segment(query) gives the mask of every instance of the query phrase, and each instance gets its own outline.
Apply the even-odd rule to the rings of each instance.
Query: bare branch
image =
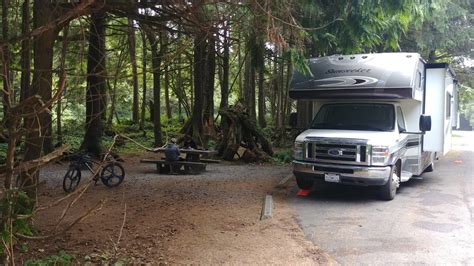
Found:
[[[100,200],[97,204],[86,212],[60,231],[58,231],[48,235],[38,236],[29,236],[17,233],[14,235],[16,236],[23,239],[30,240],[42,240],[51,238],[62,234],[66,232],[74,226],[87,218],[94,213],[98,211],[102,208],[106,201],[104,200]]]

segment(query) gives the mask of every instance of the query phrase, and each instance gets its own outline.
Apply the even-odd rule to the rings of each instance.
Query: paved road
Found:
[[[308,239],[326,251],[339,263],[344,265],[419,264],[451,264],[474,265],[474,175],[473,171],[474,157],[474,132],[456,132],[453,141],[454,150],[435,164],[435,172],[424,174],[423,178],[403,183],[395,199],[389,202],[379,201],[374,190],[341,186],[330,187],[314,192],[309,197],[297,197],[295,188],[290,199],[290,204],[296,209],[299,221]]]

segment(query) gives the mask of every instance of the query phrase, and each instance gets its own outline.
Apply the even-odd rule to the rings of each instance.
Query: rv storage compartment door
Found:
[[[430,151],[445,155],[451,148],[451,119],[453,95],[453,77],[446,64],[428,64],[426,69],[425,114],[430,115],[432,120],[432,126],[431,131],[426,132],[423,143],[423,147],[424,151]]]

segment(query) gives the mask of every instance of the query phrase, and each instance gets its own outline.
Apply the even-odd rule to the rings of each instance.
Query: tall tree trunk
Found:
[[[250,94],[251,86],[250,82],[251,76],[250,78],[251,72],[251,54],[247,53],[245,58],[244,65],[244,82],[242,92],[242,98],[244,102],[244,105],[248,112],[250,112],[250,104],[251,106],[249,99],[251,97]]]
[[[108,78],[107,80],[107,86],[109,93],[111,105],[110,103],[110,113],[107,118],[106,127],[108,129],[112,129],[113,119],[114,115],[115,116],[118,123],[120,123],[116,112],[117,94],[117,83],[119,79],[120,73],[122,70],[126,57],[126,53],[123,52],[123,50],[120,50],[118,56],[117,63],[115,68],[115,72],[113,78],[113,84],[111,88],[110,83]],[[120,43],[121,45],[122,41],[122,39]]]
[[[242,61],[241,48],[241,33],[239,30],[238,34],[238,38],[237,47],[238,65],[241,66],[246,62],[244,62]],[[238,76],[239,94],[239,99],[243,99],[244,97],[244,89],[242,72],[240,71],[239,70]],[[245,61],[245,58],[244,59]]]
[[[154,103],[153,108],[153,112],[154,136],[154,143],[155,147],[162,146],[163,142],[162,138],[161,121],[160,115],[161,105],[160,97],[161,91],[161,60],[163,55],[164,47],[164,43],[162,42],[158,51],[158,41],[155,36],[151,29],[145,29],[151,46],[152,59],[153,87],[153,99]]]
[[[66,78],[65,62],[66,58],[68,41],[68,35],[69,27],[70,26],[66,25],[63,30],[63,40],[61,50],[60,66],[59,69],[60,69],[59,80],[58,84],[63,84]],[[62,97],[59,97],[57,102],[56,111],[57,134],[57,140],[59,144],[63,144],[62,123]]]
[[[35,95],[39,95],[45,103],[51,99],[52,87],[53,46],[58,32],[55,27],[49,27],[42,34],[34,37],[33,46],[34,44],[34,68],[32,85],[27,87],[24,93],[24,100]],[[25,119],[25,123],[24,127],[28,129],[25,141],[24,161],[28,161],[39,158],[44,154],[49,153],[53,148],[51,136],[52,126],[51,114],[48,112],[42,112],[34,118]],[[33,5],[33,16],[34,28],[39,28],[50,24],[54,20],[53,7],[50,1],[46,0],[36,0]],[[24,173],[21,177],[26,192],[31,199],[36,199],[36,185],[38,182],[39,173],[38,169],[33,169],[27,173]]]
[[[283,116],[283,129],[285,129],[287,124],[287,120],[291,112],[292,106],[292,101],[289,97],[289,88],[293,71],[293,65],[290,58],[289,60],[288,58],[287,64],[286,83],[285,81],[284,92],[285,106],[284,110],[285,112]]]
[[[256,74],[255,73],[259,63],[258,53],[257,49],[258,49],[257,39],[254,32],[252,32],[249,37],[247,41],[247,52],[245,69],[244,86],[244,102],[247,110],[252,120],[256,122],[256,93],[255,95],[256,86],[255,88]]]
[[[244,90],[243,97],[245,106],[250,116],[253,121],[256,121],[255,90],[255,73],[252,61],[252,57],[251,53],[248,53],[246,59],[245,65],[244,86]]]
[[[107,83],[107,88],[110,99],[110,110],[109,110],[107,118],[105,127],[107,130],[111,130],[113,126],[113,118],[116,113],[117,92],[117,86],[116,86],[118,79],[117,75],[119,74],[117,72],[114,78],[112,87],[110,84],[110,80],[107,80],[106,85]],[[118,72],[120,71],[115,71]]]
[[[36,36],[34,40],[34,71],[31,92],[33,92],[27,96],[38,94],[45,103],[52,98],[52,72],[54,49],[54,43],[58,33],[57,28],[53,27],[44,32],[40,35]],[[54,7],[51,1],[43,0],[34,1],[33,11],[34,15],[34,27],[37,28],[47,25],[51,25],[52,21],[56,18],[53,12]],[[42,151],[46,154],[53,150],[52,137],[52,118],[50,112],[44,112],[38,116],[40,124],[38,125],[41,129],[41,133],[40,137],[42,140]]]
[[[183,79],[182,72],[181,55],[178,55],[178,59],[177,57],[176,62],[177,73],[175,76],[175,83],[174,81],[173,91],[176,96],[178,100],[178,116],[180,121],[184,121],[183,112],[183,107],[186,114],[187,119],[188,118],[190,117],[191,109],[184,84]],[[189,68],[192,69],[192,66]],[[185,130],[184,127],[183,130]]]
[[[5,178],[3,184],[4,188],[1,199],[5,201],[2,205],[2,214],[0,217],[0,230],[5,233],[2,234],[3,248],[0,254],[1,262],[5,265],[14,265],[13,257],[11,254],[13,251],[12,237],[14,220],[13,215],[13,199],[8,199],[7,195],[13,187],[12,187],[14,160],[14,154],[17,140],[16,131],[18,121],[10,118],[11,96],[9,77],[9,46],[6,44],[0,48],[0,61],[2,65],[2,69],[0,73],[3,77],[2,104],[3,102],[3,120],[4,124],[8,130],[9,137],[5,165],[6,165]],[[6,42],[8,39],[8,14],[9,0],[2,0],[2,39]]]
[[[277,79],[278,71],[277,56],[278,55],[274,54],[272,75],[271,76],[271,95],[270,99],[271,109],[271,115],[272,121],[276,121],[277,105],[277,100],[278,84]],[[274,126],[276,125],[275,123]]]
[[[25,99],[37,94],[41,96],[44,102],[48,101],[51,97],[52,68],[53,62],[53,46],[56,34],[54,29],[50,29],[39,35],[34,38],[34,65],[33,82],[25,94]],[[44,147],[47,148],[48,137],[51,138],[51,115],[44,113],[38,115],[40,119],[27,119],[25,127],[32,129],[28,134],[26,143],[25,156],[26,161],[39,158]],[[39,0],[34,2],[33,10],[34,16],[34,28],[38,28],[47,25],[53,20],[52,7],[49,0]]]
[[[206,56],[206,34],[202,32],[198,32],[195,37],[194,42],[193,75],[194,81],[194,99],[193,110],[191,118],[191,125],[192,135],[195,140],[202,145],[203,141],[202,134],[203,136],[203,112],[204,102],[203,102],[205,79],[205,72],[202,66],[205,64]]]
[[[222,71],[221,92],[221,96],[220,109],[222,110],[228,107],[229,89],[229,74],[230,48],[228,32],[227,26],[224,30],[223,48],[222,65]]]
[[[99,155],[103,149],[101,140],[102,138],[104,129],[103,124],[103,115],[106,107],[105,103],[106,85],[106,59],[105,46],[106,16],[103,11],[99,11],[91,15],[92,21],[90,26],[88,56],[86,102],[86,133],[82,144],[81,149],[94,154]]]
[[[167,65],[164,70],[164,81],[165,97],[166,113],[168,121],[170,118],[171,120],[172,113],[171,115],[170,96],[170,92],[169,88],[170,84],[169,75],[169,66]]]
[[[253,62],[254,68],[253,72],[256,73],[258,72],[258,106],[257,104],[258,112],[258,122],[260,127],[262,128],[266,127],[265,114],[265,96],[264,91],[265,69],[265,44],[263,38],[259,36],[255,38],[255,46],[253,50]],[[255,88],[253,91],[254,100],[255,98]],[[255,104],[255,101],[252,102]]]
[[[145,117],[146,106],[147,100],[147,51],[146,40],[146,36],[144,31],[141,32],[142,42],[142,81],[142,97],[141,116],[139,128],[142,130],[144,129]]]
[[[195,74],[194,69],[194,53],[192,57],[191,55],[189,58],[189,66],[190,79],[189,77],[190,83],[190,109],[194,109],[194,94],[195,96],[194,90],[195,92],[194,86],[195,88],[194,78]]]
[[[9,0],[2,0],[1,20],[2,24],[2,36],[1,40],[5,42],[4,45],[0,46],[0,62],[1,66],[0,75],[2,82],[3,89],[2,87],[1,91],[2,97],[3,115],[0,121],[0,125],[4,125],[7,130],[9,127],[9,111],[11,103],[10,78],[10,65],[9,67],[10,61],[10,46],[8,42],[9,36],[8,18],[9,16]],[[5,141],[1,136],[0,140]],[[4,133],[3,130],[0,133]]]
[[[132,69],[133,96],[132,107],[132,120],[134,124],[139,124],[139,100],[138,77],[137,71],[136,52],[136,40],[134,27],[132,19],[128,19],[128,36],[129,50]]]
[[[178,101],[178,117],[180,121],[183,120],[182,111],[183,103],[181,102],[185,102],[186,105],[187,103],[187,99],[186,101],[185,92],[186,94],[183,84],[181,68],[182,67],[181,62],[181,54],[178,55],[177,64],[178,68],[177,72],[176,81],[175,91],[181,91],[180,95],[177,95]],[[178,38],[180,37],[179,35]]]
[[[10,73],[9,69],[10,59],[10,51],[8,41],[2,48],[1,55],[2,69],[1,73],[3,81],[2,99],[3,107],[3,119],[8,128],[9,121],[8,123],[8,114],[10,107],[11,94],[10,87]],[[8,15],[9,0],[2,0],[2,39],[6,41],[9,39]]]
[[[21,41],[21,57],[20,61],[21,69],[20,96],[20,102],[25,99],[25,94],[28,90],[30,85],[30,72],[31,74],[30,67],[31,63],[30,48],[30,38],[26,38]],[[26,35],[30,30],[30,17],[29,0],[25,0],[22,5],[22,35]]]
[[[283,104],[283,91],[285,87],[284,72],[284,60],[280,60],[278,67],[277,84],[278,82],[277,101],[277,105],[276,112],[277,116],[276,123],[276,127],[277,129],[281,129],[283,125],[282,118],[284,105]]]
[[[214,97],[215,75],[215,68],[216,64],[215,53],[216,55],[215,46],[215,39],[211,37],[206,41],[208,41],[206,49],[205,59],[204,88],[204,97],[203,128],[203,132],[205,136],[205,145],[207,145],[207,138],[215,138],[216,134],[214,126]]]
[[[265,79],[264,76],[265,69],[264,65],[263,65],[259,67],[258,92],[258,120],[260,128],[264,128],[266,127],[265,114],[265,103],[264,82]]]
[[[285,60],[281,60],[280,65],[280,71],[279,76],[280,80],[279,89],[280,87],[279,96],[280,106],[278,109],[279,114],[278,129],[282,130],[284,126],[285,103],[285,90],[286,86],[285,71]]]

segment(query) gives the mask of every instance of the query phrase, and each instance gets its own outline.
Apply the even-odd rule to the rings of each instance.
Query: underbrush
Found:
[[[104,148],[108,148],[112,143],[115,134],[119,134],[127,137],[118,140],[114,147],[113,152],[120,154],[137,153],[144,152],[144,148],[139,145],[149,148],[153,148],[154,144],[153,125],[150,121],[146,121],[142,130],[138,125],[129,120],[122,120],[120,124],[114,124],[112,129],[104,129],[104,135],[102,141]],[[299,132],[291,129],[277,130],[273,124],[269,123],[267,127],[261,130],[263,134],[272,144],[277,149],[285,149],[288,151],[280,151],[275,153],[271,160],[278,164],[291,162],[291,149],[294,139]],[[77,120],[68,119],[63,122],[63,144],[68,144],[72,153],[79,151],[81,145],[84,137],[85,131],[83,123]],[[185,119],[177,117],[169,119],[162,115],[162,138],[164,144],[173,137],[177,137],[181,134],[180,131],[185,123]],[[0,164],[4,164],[6,155],[7,147],[7,143],[0,143]],[[208,144],[208,149],[215,149],[219,143],[212,140]],[[16,154],[20,154],[21,147],[19,146]],[[57,142],[56,133],[53,137],[55,142]],[[133,141],[127,140],[126,138],[132,139]]]
[[[47,256],[40,259],[34,260],[29,260],[25,262],[25,266],[37,266],[58,265],[72,265],[75,261],[75,256],[68,253],[64,251],[60,251],[58,252],[60,253]]]
[[[292,149],[287,148],[280,151],[274,153],[274,154],[271,158],[271,162],[274,164],[278,165],[282,165],[291,163],[293,159],[293,153]]]

